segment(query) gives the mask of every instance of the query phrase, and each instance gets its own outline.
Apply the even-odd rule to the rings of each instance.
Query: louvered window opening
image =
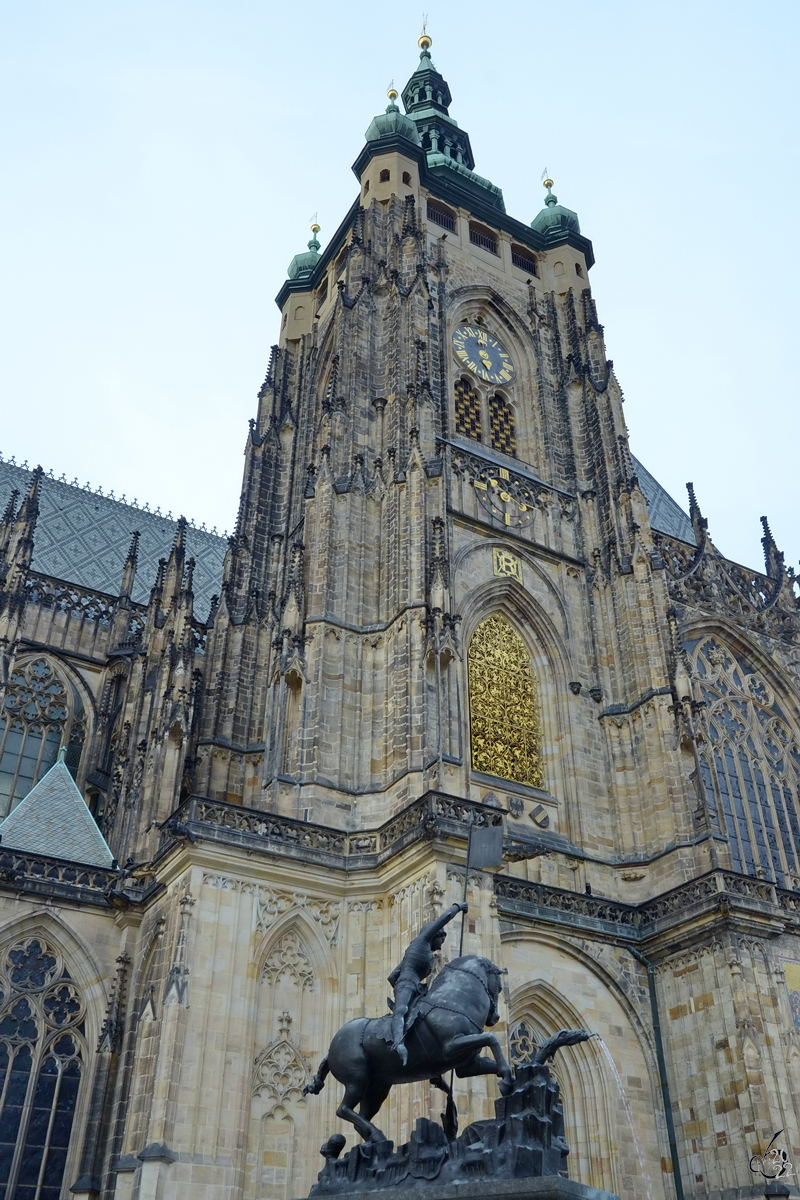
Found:
[[[7,951],[0,964],[0,1200],[59,1200],[75,1115],[85,1051],[84,1002],[57,952],[38,937],[19,941]]]
[[[451,232],[456,232],[456,222],[455,217],[446,211],[428,203],[427,208],[427,214],[428,220]]]
[[[796,734],[769,681],[742,658],[735,656],[712,637],[693,646],[693,660],[705,705],[700,756],[702,780],[712,822],[727,838],[734,871],[773,880],[780,886],[793,887],[800,874],[800,747]]]
[[[517,448],[513,410],[501,395],[492,395],[489,400],[490,430],[492,448],[515,457]]]
[[[464,435],[478,442],[482,442],[482,428],[480,399],[477,393],[468,380],[458,379],[455,385],[455,404],[456,432]]]
[[[498,254],[498,246],[497,239],[490,233],[474,226],[470,226],[470,242],[496,255]]]

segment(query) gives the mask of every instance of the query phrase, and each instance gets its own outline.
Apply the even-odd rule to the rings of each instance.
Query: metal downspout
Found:
[[[664,1053],[655,983],[654,971],[651,961],[630,944],[627,948],[634,957],[646,968],[658,1068],[672,1164],[675,1189],[677,1200],[684,1200],[684,1196],[672,1109]]]

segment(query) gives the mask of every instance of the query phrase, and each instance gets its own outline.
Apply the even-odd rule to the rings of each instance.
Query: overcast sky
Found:
[[[410,4],[280,4],[258,0],[0,0],[0,162],[0,321],[0,452],[224,529],[231,527],[239,498],[244,440],[279,322],[274,300],[292,255],[306,247],[310,214],[318,211],[324,245],[357,194],[351,167],[391,79],[401,86],[416,67],[422,10]],[[761,566],[759,515],[766,513],[790,564],[800,555],[796,521],[798,287],[797,275],[798,2],[573,0],[568,4],[427,0],[433,59],[454,93],[451,113],[471,136],[477,171],[503,188],[508,213],[527,223],[542,206],[541,172],[548,167],[561,202],[576,210],[597,257],[590,279],[621,386],[634,452],[685,507],[685,482],[692,479],[716,544],[733,559]]]

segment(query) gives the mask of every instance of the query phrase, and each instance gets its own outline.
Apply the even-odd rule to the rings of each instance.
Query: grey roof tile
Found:
[[[134,530],[140,532],[137,575],[132,598],[136,603],[146,603],[155,579],[159,559],[168,557],[177,529],[177,521],[45,475],[42,479],[40,494],[40,511],[35,534],[32,567],[37,572],[112,595],[118,594],[122,570]],[[196,615],[202,620],[207,616],[212,595],[219,594],[227,542],[225,537],[188,525],[186,532],[187,557],[194,557],[196,561],[193,583]],[[32,472],[15,464],[0,460],[0,513],[4,508],[14,488],[24,495],[30,484]]]
[[[650,522],[653,529],[678,538],[692,545],[697,544],[690,518],[642,464],[634,456],[633,461],[641,490],[647,502]]]
[[[59,760],[17,805],[0,825],[0,844],[4,847],[64,859],[87,865],[111,867],[113,855],[64,763]]]

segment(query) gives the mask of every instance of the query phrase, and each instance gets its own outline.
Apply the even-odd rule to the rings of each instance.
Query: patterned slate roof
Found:
[[[42,854],[87,865],[111,867],[113,855],[64,763],[59,760],[17,805],[0,825],[1,846],[35,854]]]
[[[132,597],[135,602],[146,603],[155,578],[159,558],[168,557],[178,524],[173,519],[45,475],[40,488],[40,510],[35,533],[32,567],[37,572],[112,595],[118,595],[122,570],[134,530],[140,532],[137,575]],[[187,556],[196,560],[193,582],[196,616],[204,620],[209,610],[212,595],[219,594],[227,540],[220,535],[187,524],[186,538]],[[23,496],[30,485],[32,471],[0,459],[0,514],[4,509],[14,488]]]
[[[638,460],[634,456],[633,461],[641,490],[647,502],[651,526],[658,531],[678,538],[695,546],[696,541],[690,518],[685,512]]]

